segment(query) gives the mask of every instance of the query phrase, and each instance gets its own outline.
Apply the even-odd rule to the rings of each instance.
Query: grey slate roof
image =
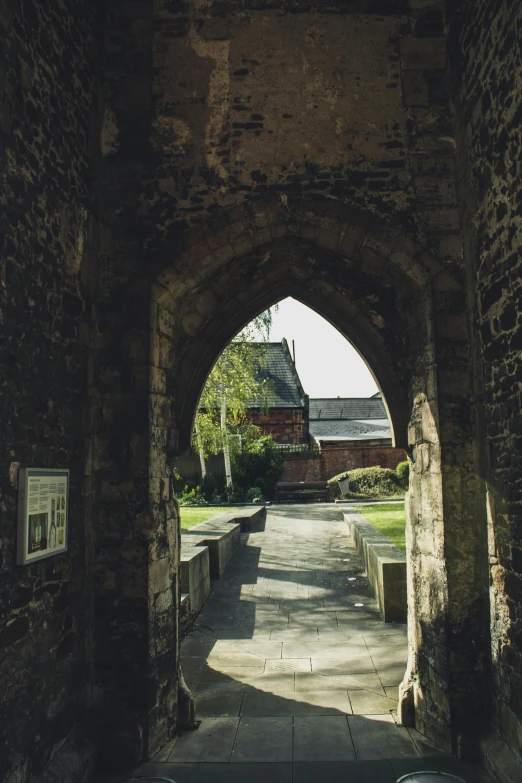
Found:
[[[387,419],[386,409],[381,398],[370,397],[372,398],[316,398],[310,399],[310,420],[371,419]]]
[[[267,350],[266,362],[260,371],[260,377],[272,382],[274,393],[268,398],[268,408],[304,408],[304,393],[285,341],[266,344]],[[250,402],[249,407],[255,408],[264,405],[264,401],[258,400]]]
[[[310,434],[317,440],[328,441],[351,440],[381,440],[391,443],[391,430],[382,399],[374,398],[321,398],[310,399],[310,420],[309,424]]]

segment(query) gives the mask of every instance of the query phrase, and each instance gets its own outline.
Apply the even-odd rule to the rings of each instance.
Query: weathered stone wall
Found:
[[[0,291],[2,331],[0,347],[2,413],[0,417],[0,677],[0,780],[8,781],[42,780],[44,767],[55,762],[58,750],[69,751],[67,766],[71,781],[85,773],[89,763],[88,727],[85,720],[91,702],[90,649],[91,588],[90,584],[91,542],[87,527],[86,478],[88,463],[84,454],[84,427],[86,423],[90,319],[96,282],[97,203],[94,189],[101,122],[99,91],[103,19],[98,2],[78,0],[72,4],[43,0],[20,3],[5,0],[0,9],[0,231],[2,251],[0,261]],[[69,552],[24,567],[16,565],[17,473],[19,466],[65,467],[70,469]]]
[[[460,3],[453,9],[451,43],[461,195],[471,320],[477,335],[474,354],[476,394],[481,403],[478,434],[481,479],[485,482],[487,496],[482,492],[483,503],[482,518],[488,520],[490,581],[491,653],[492,679],[489,684],[490,708],[496,726],[511,749],[522,757],[522,620],[520,614],[522,595],[522,485],[520,479],[522,467],[522,374],[521,370],[522,342],[522,203],[520,150],[522,141],[522,91],[520,37],[522,26],[522,9],[519,3],[478,1]]]
[[[415,7],[410,16],[406,2],[333,2],[319,14],[306,8],[257,4],[247,9],[237,3],[175,3],[162,1],[123,5],[113,15],[113,28],[109,33],[110,52],[105,131],[107,159],[112,173],[107,193],[105,248],[107,286],[132,279],[143,260],[143,253],[169,255],[171,247],[189,245],[188,231],[219,220],[219,214],[252,199],[303,197],[341,201],[395,220],[398,226],[414,226],[423,236],[432,237],[450,266],[459,256],[459,246],[444,234],[459,230],[447,208],[456,202],[450,142],[441,142],[431,156],[433,136],[447,124],[443,78],[445,55],[442,11]]]
[[[484,654],[477,654],[475,638],[483,638],[484,594],[480,559],[486,547],[479,530],[470,349],[451,110],[449,98],[443,1],[331,3],[320,12],[286,3],[247,7],[234,3],[175,3],[160,1],[118,6],[109,34],[105,136],[107,182],[102,253],[104,298],[121,303],[121,291],[153,280],[161,330],[160,345],[168,424],[164,452],[171,457],[188,447],[196,401],[213,362],[236,331],[267,306],[290,293],[334,322],[358,347],[374,371],[388,402],[397,447],[405,447],[409,412],[414,411],[408,444],[413,462],[412,494],[409,506],[411,661],[409,683],[415,695],[418,727],[455,750],[467,732],[476,737],[484,714],[468,705],[480,701]]]
[[[498,724],[511,737],[519,710],[518,656],[519,548],[511,546],[519,526],[518,466],[520,318],[513,306],[520,295],[518,220],[517,49],[505,43],[521,12],[507,3],[459,3],[453,20],[457,145],[450,102],[443,0],[334,0],[317,10],[294,0],[248,3],[157,0],[107,1],[106,58],[102,61],[96,5],[77,0],[73,10],[43,1],[3,4],[0,17],[10,42],[1,76],[1,131],[6,140],[2,182],[6,244],[1,266],[7,337],[2,344],[5,411],[1,426],[7,449],[1,467],[3,561],[2,626],[7,682],[0,699],[7,714],[0,772],[37,776],[88,704],[91,656],[98,730],[105,739],[104,756],[129,760],[152,754],[191,714],[187,693],[179,693],[177,605],[179,593],[177,507],[169,479],[172,459],[188,447],[196,401],[212,364],[234,334],[265,307],[290,294],[310,305],[336,325],[363,353],[386,397],[397,447],[408,448],[412,463],[408,509],[410,661],[401,699],[401,714],[407,718],[414,703],[416,726],[446,746],[466,754],[485,724],[484,674],[488,665],[485,477],[489,490],[494,619],[494,690],[503,695]],[[71,466],[71,549],[66,556],[22,570],[14,565],[16,463]],[[101,61],[105,64],[101,230],[96,208],[98,90],[95,75]],[[475,445],[483,430],[489,437],[487,453]],[[476,6],[484,21],[479,31],[471,13]],[[92,645],[85,643],[93,615]],[[456,186],[459,163],[460,212]]]

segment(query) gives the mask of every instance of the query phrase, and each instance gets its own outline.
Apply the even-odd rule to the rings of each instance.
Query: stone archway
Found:
[[[188,447],[198,398],[206,376],[225,345],[253,316],[289,293],[319,311],[353,342],[371,367],[387,401],[397,445],[408,447],[413,464],[408,510],[410,660],[403,690],[403,717],[450,750],[478,734],[480,721],[468,701],[481,698],[479,679],[484,663],[473,642],[483,623],[483,581],[478,566],[483,545],[471,504],[465,502],[477,489],[471,432],[462,425],[469,413],[464,296],[456,279],[403,231],[363,213],[328,204],[286,202],[254,204],[233,211],[228,222],[188,239],[183,253],[163,253],[150,263],[148,280],[138,280],[127,292],[128,307],[118,312],[121,359],[130,372],[132,409],[142,413],[131,417],[128,448],[140,467],[133,472],[133,487],[141,475],[141,505],[134,509],[133,534],[121,543],[111,572],[116,579],[129,560],[143,576],[143,583],[129,601],[143,607],[143,624],[135,630],[142,643],[139,663],[130,659],[128,671],[142,670],[147,697],[133,700],[132,730],[143,736],[142,755],[152,755],[174,731],[177,719],[179,670],[177,620],[179,541],[176,505],[169,479],[171,459]],[[122,608],[115,605],[113,623],[117,627]],[[122,748],[133,735],[122,733]],[[125,321],[126,311],[132,314],[132,325]]]

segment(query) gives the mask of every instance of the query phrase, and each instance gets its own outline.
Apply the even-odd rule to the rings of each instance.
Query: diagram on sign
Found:
[[[19,473],[19,521],[18,564],[24,564],[65,551],[67,547],[67,524],[69,471],[32,468],[22,468]]]

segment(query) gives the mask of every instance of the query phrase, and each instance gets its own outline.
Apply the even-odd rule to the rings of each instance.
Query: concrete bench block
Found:
[[[254,528],[256,523],[262,520],[266,515],[266,509],[264,505],[255,505],[248,507],[241,508],[237,511],[223,512],[208,522],[241,524],[241,533],[248,533]]]
[[[406,559],[403,552],[390,542],[388,538],[378,531],[359,514],[347,512],[343,515],[358,553],[362,561],[379,606],[383,622],[405,621],[407,616]]]
[[[181,593],[189,596],[190,611],[198,614],[210,594],[210,566],[209,549],[204,546],[194,546],[190,538],[187,543],[183,534],[181,540],[180,569]]]
[[[222,575],[231,559],[239,549],[241,542],[241,524],[231,524],[227,522],[218,522],[214,520],[209,520],[186,531],[182,534],[182,541],[186,539],[187,545],[191,540],[193,546],[207,546],[209,551],[210,573],[211,579],[219,579]]]

